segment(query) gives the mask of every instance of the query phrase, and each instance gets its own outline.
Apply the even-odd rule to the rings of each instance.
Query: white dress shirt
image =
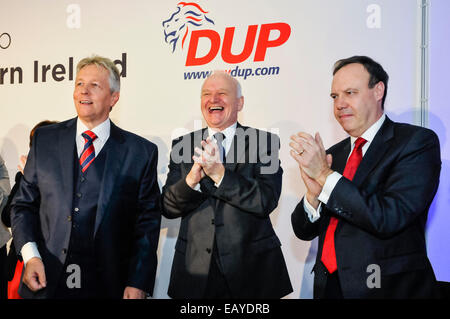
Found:
[[[317,221],[320,217],[320,212],[322,203],[327,204],[329,198],[337,183],[343,176],[335,171],[328,176],[320,194],[319,195],[318,199],[320,203],[317,209],[317,211],[307,200],[304,196],[304,208],[307,213],[309,218],[311,222]],[[372,141],[384,122],[386,117],[384,113],[370,128],[369,128],[360,136],[367,141],[362,148],[362,151],[363,157],[370,146]],[[351,136],[351,149],[349,155],[349,157],[354,148],[354,144],[357,138]]]
[[[95,151],[95,156],[98,155],[108,139],[110,135],[110,131],[111,123],[109,118],[103,122],[90,130],[98,136],[93,143]],[[41,258],[37,246],[36,242],[27,242],[21,249],[21,254],[25,265],[31,258],[36,257]],[[87,130],[89,130],[83,122],[78,118],[77,123],[76,144],[78,157],[80,157],[84,147],[85,141],[81,134]]]
[[[110,135],[110,129],[111,123],[109,117],[105,121],[98,125],[94,128],[90,130],[98,136],[93,142],[94,147],[95,151],[95,156],[98,155],[108,139]],[[89,130],[79,118],[77,120],[77,125],[76,142],[78,157],[80,157],[84,147],[85,141],[81,134],[87,130]]]

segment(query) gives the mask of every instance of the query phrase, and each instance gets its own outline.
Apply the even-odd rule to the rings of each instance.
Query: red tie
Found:
[[[335,249],[334,236],[335,231],[338,223],[338,219],[332,216],[326,232],[322,253],[321,260],[331,275],[337,269],[337,265]],[[362,147],[367,141],[360,137],[355,140],[355,146],[348,160],[345,168],[343,174],[343,176],[350,180],[352,180],[359,165],[362,159]]]
[[[79,160],[82,170],[84,173],[95,158],[95,151],[94,147],[93,142],[97,137],[96,134],[91,131],[88,130],[84,132],[83,131],[82,135],[85,141],[84,148],[82,152]]]

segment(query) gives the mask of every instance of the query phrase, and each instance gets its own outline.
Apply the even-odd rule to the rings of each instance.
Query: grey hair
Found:
[[[223,76],[231,80],[234,85],[235,85],[237,96],[236,96],[238,99],[242,97],[242,90],[241,86],[239,82],[236,78],[232,76],[228,73],[222,70],[214,70],[214,71],[210,73],[203,83],[205,83],[207,79],[208,79],[214,76]]]
[[[97,67],[101,67],[107,70],[109,74],[109,78],[110,92],[112,93],[116,92],[120,92],[120,74],[118,69],[114,63],[108,58],[96,55],[92,55],[94,56],[84,58],[78,62],[77,67],[77,74],[83,68],[89,65],[96,65]]]

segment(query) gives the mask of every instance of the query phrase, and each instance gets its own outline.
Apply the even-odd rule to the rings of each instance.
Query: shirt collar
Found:
[[[235,123],[225,129],[221,131],[225,136],[225,140],[228,141],[232,140],[235,134],[237,126],[237,122],[235,122]],[[208,134],[211,138],[215,133],[219,132],[219,131],[213,128],[208,127]]]
[[[106,119],[106,120],[92,129],[89,131],[91,131],[96,134],[98,139],[103,142],[107,140],[109,138],[110,132],[111,123],[109,118]],[[89,130],[83,122],[78,118],[77,121],[77,136],[81,136],[81,134],[87,130]]]
[[[383,112],[381,117],[370,127],[363,133],[360,137],[364,138],[367,142],[366,144],[370,144],[381,127],[385,120],[386,116]],[[351,144],[353,147],[355,140],[356,142],[357,137],[355,137],[351,136]]]

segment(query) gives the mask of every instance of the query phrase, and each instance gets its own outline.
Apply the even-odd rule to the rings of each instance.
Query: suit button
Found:
[[[206,250],[208,254],[210,254],[212,250],[209,248],[206,249]]]
[[[67,219],[69,222],[72,221],[72,216],[68,216]]]
[[[81,198],[82,194],[80,193],[76,193],[76,196],[79,198]]]
[[[67,249],[63,248],[65,249],[62,249],[62,253],[65,254],[67,253]]]

